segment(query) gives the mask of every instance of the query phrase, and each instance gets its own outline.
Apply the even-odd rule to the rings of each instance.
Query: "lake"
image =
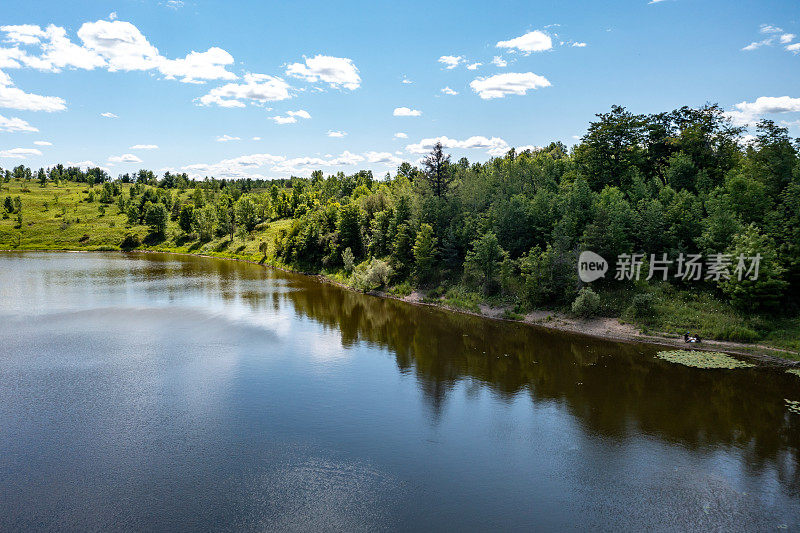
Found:
[[[606,341],[514,323],[493,321],[354,293],[310,278],[245,263],[206,258],[146,253],[30,253],[0,253],[0,530],[211,530],[330,531],[421,530],[768,530],[800,528],[800,416],[787,411],[785,399],[800,400],[800,379],[777,369],[698,370],[655,359],[656,346]]]

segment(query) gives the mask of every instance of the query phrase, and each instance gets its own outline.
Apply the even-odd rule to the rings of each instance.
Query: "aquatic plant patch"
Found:
[[[799,377],[800,377],[800,368],[793,368],[795,369],[791,369],[787,370],[787,373],[793,374]]]
[[[795,401],[787,399],[785,399],[787,409],[791,412],[795,414],[800,414],[800,401]]]
[[[661,359],[691,367],[707,369],[717,368],[724,369],[746,368],[755,367],[753,364],[738,360],[726,354],[718,352],[689,351],[685,350],[669,350],[659,352],[656,356]]]

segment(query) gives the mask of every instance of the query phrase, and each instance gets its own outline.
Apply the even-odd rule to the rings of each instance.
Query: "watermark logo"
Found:
[[[604,276],[608,269],[608,262],[601,256],[591,251],[584,251],[579,255],[578,268],[579,278],[585,283],[590,283]]]
[[[700,254],[679,254],[676,259],[670,259],[665,252],[659,255],[651,254],[647,257],[644,253],[622,254],[617,257],[614,279],[619,281],[630,280],[638,280],[644,277],[648,280],[655,278],[666,281],[671,274],[673,278],[688,281],[709,281],[720,282],[734,279],[740,281],[758,279],[762,256],[758,252],[754,256],[722,254],[711,254],[705,258]],[[585,283],[590,283],[604,276],[609,269],[608,262],[601,256],[591,251],[584,251],[579,255],[578,266],[579,278]],[[644,273],[641,267],[646,264]],[[645,263],[646,256],[649,260]]]

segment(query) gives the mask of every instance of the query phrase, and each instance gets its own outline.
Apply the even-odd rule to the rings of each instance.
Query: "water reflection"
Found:
[[[495,486],[497,496],[522,498],[527,490],[553,514],[552,495],[535,487],[559,488],[580,509],[568,508],[549,525],[567,525],[573,513],[599,516],[622,527],[654,525],[650,522],[619,522],[608,509],[644,498],[652,515],[670,498],[687,509],[684,519],[696,520],[691,505],[724,499],[721,510],[745,513],[749,521],[768,515],[741,494],[757,492],[760,504],[784,516],[786,500],[800,496],[800,418],[785,411],[784,398],[800,399],[799,378],[771,369],[692,370],[654,358],[657,347],[611,342],[512,323],[493,321],[362,295],[308,278],[242,263],[186,256],[134,253],[130,254],[2,254],[0,262],[0,336],[7,350],[1,412],[18,416],[43,399],[9,397],[42,387],[46,406],[57,405],[63,395],[78,397],[59,429],[87,416],[87,425],[108,440],[107,460],[129,442],[140,443],[141,455],[155,458],[143,472],[136,461],[119,467],[120,473],[136,466],[134,478],[158,477],[158,465],[181,477],[230,481],[231,472],[246,472],[229,507],[207,495],[227,518],[240,505],[269,507],[270,521],[256,513],[239,524],[247,528],[291,529],[293,517],[314,529],[335,522],[348,529],[342,506],[351,506],[375,529],[384,515],[408,526],[453,526],[459,516],[429,514],[448,491],[461,495],[461,516],[503,514],[484,525],[547,526],[508,502],[477,491]],[[372,489],[396,495],[404,475],[410,484],[441,468],[431,502],[421,490],[405,515],[382,501],[368,499]],[[11,415],[0,432],[8,462],[26,456],[24,442],[5,443],[10,436],[39,434]],[[335,457],[315,447],[296,457],[295,444],[269,440],[285,433],[304,442],[326,441],[353,456]],[[642,495],[627,487],[614,489],[615,476],[663,476]],[[513,481],[499,474],[507,465],[495,457],[499,449],[509,453],[501,459],[527,475]],[[181,461],[162,447],[177,434],[184,438]],[[421,418],[409,405],[408,387],[422,398],[427,412]],[[482,476],[474,488],[451,485],[472,470]],[[67,382],[50,387],[56,363],[65,365]],[[61,353],[61,346],[88,354],[78,361]],[[595,494],[607,487],[619,499],[612,503]],[[710,477],[691,467],[697,463],[723,478]],[[115,354],[113,373],[104,374],[109,353]],[[519,514],[513,519],[499,511],[510,506]],[[397,369],[379,367],[384,354]],[[0,459],[0,471],[19,472]],[[685,527],[720,524],[683,521]],[[90,418],[82,409],[99,409]],[[150,427],[146,440],[139,433]]]

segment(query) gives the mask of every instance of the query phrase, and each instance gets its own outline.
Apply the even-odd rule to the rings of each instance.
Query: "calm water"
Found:
[[[800,399],[800,379],[772,369],[699,371],[656,360],[653,347],[609,342],[421,308],[352,293],[305,278],[246,264],[211,259],[148,254],[0,253],[0,530],[435,530],[560,530],[567,529],[644,530],[792,530],[800,527],[800,416],[787,412],[783,398]]]

